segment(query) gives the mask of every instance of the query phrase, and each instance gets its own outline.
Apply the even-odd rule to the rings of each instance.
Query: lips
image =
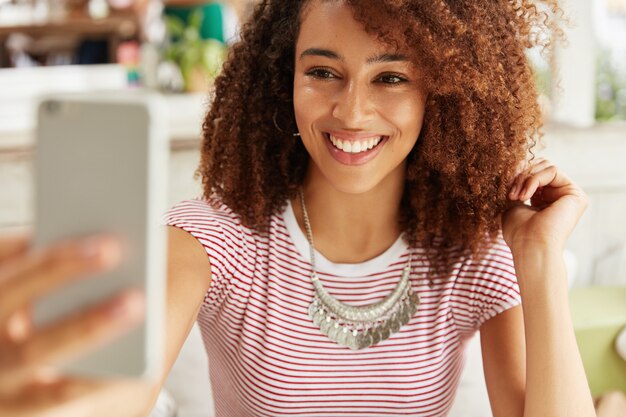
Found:
[[[373,159],[382,149],[389,139],[390,136],[370,134],[344,134],[336,132],[324,132],[325,142],[330,153],[333,158],[344,165],[362,165]]]

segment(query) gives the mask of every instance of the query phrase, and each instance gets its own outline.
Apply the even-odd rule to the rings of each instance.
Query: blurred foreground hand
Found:
[[[82,279],[95,272],[113,267],[120,260],[120,244],[112,236],[99,236],[63,242],[40,251],[30,249],[29,236],[0,237],[0,417],[61,417],[138,416],[145,412],[153,394],[153,383],[137,380],[94,380],[63,375],[59,370],[60,366],[68,361],[85,354],[131,329],[143,320],[143,295],[134,291],[125,292],[96,306],[42,328],[34,328],[29,309],[36,299],[73,280]]]

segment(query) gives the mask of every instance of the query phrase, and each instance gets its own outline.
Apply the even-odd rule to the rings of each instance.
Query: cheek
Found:
[[[293,98],[294,112],[298,126],[302,130],[307,130],[311,128],[307,125],[319,119],[323,118],[327,111],[325,105],[328,101],[317,91],[312,88],[305,85],[300,85],[296,82],[294,85],[294,91]]]
[[[411,98],[405,98],[389,99],[386,101],[385,112],[387,120],[391,122],[399,131],[402,136],[409,136],[415,138],[419,135],[422,126],[425,108],[425,102],[421,99]]]
[[[294,112],[296,119],[298,123],[302,122],[307,119],[307,113],[306,109],[309,107],[308,103],[307,96],[298,91],[294,91],[293,102],[294,108]]]

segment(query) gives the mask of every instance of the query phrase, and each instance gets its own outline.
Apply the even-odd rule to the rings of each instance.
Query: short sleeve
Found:
[[[489,319],[521,303],[520,293],[511,252],[501,236],[497,240],[475,257],[468,257],[461,267],[456,278],[452,298],[453,314],[460,330],[471,333],[479,328]]]
[[[237,276],[237,265],[239,264],[243,246],[245,245],[243,229],[238,217],[231,211],[226,206],[200,199],[182,201],[171,208],[162,216],[162,224],[177,227],[186,231],[199,241],[207,252],[211,269],[211,285],[205,297],[205,303],[209,304],[212,309],[220,305],[227,295],[233,282],[233,277]]]

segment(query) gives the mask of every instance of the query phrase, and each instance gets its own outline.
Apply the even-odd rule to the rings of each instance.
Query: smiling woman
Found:
[[[408,241],[431,249],[433,260],[437,255],[436,244],[461,245],[477,249],[487,236],[496,236],[499,226],[493,220],[505,208],[508,187],[539,133],[541,118],[531,71],[524,54],[525,47],[542,39],[532,34],[549,27],[559,33],[553,14],[558,9],[536,9],[531,1],[481,5],[440,2],[426,5],[418,2],[318,1],[283,4],[263,3],[249,23],[216,85],[217,97],[204,125],[205,143],[201,168],[206,195],[215,194],[242,216],[244,223],[255,228],[266,228],[269,216],[284,207],[286,200],[294,198],[309,168],[309,154],[324,177],[344,191],[370,188],[394,169],[406,176],[399,221]],[[361,151],[363,142],[382,137],[381,145],[366,154],[354,153],[353,143]],[[336,142],[317,140],[334,131]],[[334,156],[345,163],[332,165],[324,158]],[[373,155],[379,155],[363,167],[358,166]],[[341,151],[333,152],[340,139]],[[300,131],[302,140],[292,135]]]
[[[363,30],[362,24],[354,20],[352,10],[340,3],[328,2],[315,7],[309,6],[305,11],[295,49],[294,99],[295,119],[304,145],[313,162],[311,175],[320,175],[319,179],[309,178],[313,182],[326,181],[335,189],[354,194],[365,192],[373,188],[390,174],[403,181],[406,157],[413,148],[420,133],[425,107],[425,95],[422,78],[406,51],[397,51],[389,45],[379,42]],[[332,31],[319,31],[319,27],[333,27]]]
[[[529,158],[541,123],[532,76],[523,51],[538,40],[536,31],[554,24],[555,2],[541,9],[530,0],[493,1],[349,0],[264,0],[259,4],[215,82],[215,98],[205,120],[201,163],[204,197],[176,204],[166,215],[170,236],[167,360],[163,369],[169,369],[194,319],[198,321],[208,355],[217,416],[444,416],[450,411],[463,365],[466,341],[480,329],[485,376],[494,417],[587,417],[595,415],[569,315],[563,245],[587,205],[584,193],[550,162]],[[25,344],[0,345],[0,387],[0,415],[3,398],[14,399],[28,412],[29,403],[15,399],[13,379],[1,366]],[[29,276],[16,267],[0,269],[0,307],[5,306]],[[31,385],[33,360],[23,365],[8,368]],[[95,415],[97,401],[83,401]],[[6,307],[0,318],[17,314]],[[96,400],[113,398],[105,390]]]
[[[570,325],[567,320],[567,287],[558,251],[584,207],[584,194],[547,161],[535,161],[523,171],[542,122],[525,48],[541,41],[535,32],[548,28],[558,33],[556,4],[549,2],[540,8],[530,1],[476,3],[471,2],[365,1],[312,0],[287,2],[261,1],[216,82],[216,97],[206,118],[200,170],[204,185],[204,201],[182,203],[171,210],[167,223],[188,231],[206,247],[213,269],[209,303],[199,317],[209,355],[214,386],[231,388],[215,391],[217,415],[446,415],[451,405],[462,364],[464,342],[480,327],[490,399],[495,416],[565,415],[573,406],[583,416],[594,412]],[[525,206],[505,209],[531,198],[540,215]],[[532,310],[521,313],[520,292]],[[556,381],[566,378],[572,385],[556,389]],[[561,293],[547,305],[547,294]],[[237,354],[233,346],[247,347]]]

